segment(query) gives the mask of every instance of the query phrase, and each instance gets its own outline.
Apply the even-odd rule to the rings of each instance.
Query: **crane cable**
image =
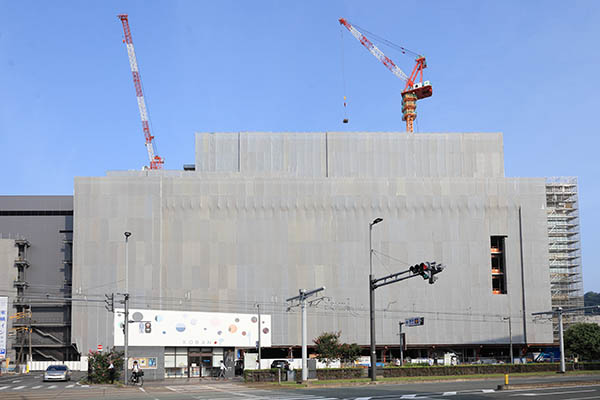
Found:
[[[347,98],[346,94],[347,92],[345,72],[345,68],[344,45],[344,40],[343,29],[341,25],[340,26],[341,49],[341,64],[342,74],[343,98],[344,114],[343,123],[348,123],[347,108]]]
[[[407,54],[411,55],[415,57],[419,57],[421,55],[417,53],[404,47],[394,43],[367,30],[355,24],[352,25],[360,30],[364,35],[370,37],[373,41],[378,42],[398,51],[399,51],[403,54]]]

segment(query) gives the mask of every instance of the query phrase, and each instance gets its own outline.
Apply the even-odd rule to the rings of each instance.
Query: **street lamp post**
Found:
[[[129,313],[128,307],[129,303],[129,285],[128,272],[129,268],[128,266],[129,262],[128,249],[128,240],[132,233],[127,231],[124,232],[125,240],[125,290],[123,303],[124,305],[124,366],[123,364],[124,372],[124,384],[127,385],[128,383],[128,335]]]
[[[375,302],[373,282],[372,260],[373,256],[372,239],[372,227],[376,224],[382,222],[383,218],[377,218],[369,224],[369,267],[370,271],[369,278],[369,295],[370,317],[370,336],[371,378],[372,382],[376,380],[376,357],[375,334]]]
[[[129,265],[128,259],[129,261],[128,252],[128,240],[131,235],[131,232],[124,232],[125,240],[125,293],[129,294],[129,285],[128,280],[129,282],[128,273],[128,268],[129,270],[128,263]]]

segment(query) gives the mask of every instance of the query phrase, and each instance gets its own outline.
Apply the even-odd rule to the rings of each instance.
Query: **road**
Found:
[[[498,391],[497,386],[503,382],[497,379],[466,381],[373,385],[327,388],[253,388],[237,382],[221,381],[211,381],[188,384],[167,383],[149,384],[142,388],[136,387],[121,388],[109,385],[81,385],[74,382],[42,382],[41,373],[18,377],[0,377],[0,399],[5,400],[79,399],[158,400],[268,400],[336,400],[341,399],[364,400],[425,399],[447,399],[492,400],[503,399],[526,400],[533,397],[556,400],[587,400],[600,399],[600,385],[586,386],[568,386],[547,388]],[[511,379],[511,383],[536,383],[557,381],[557,377],[522,378]],[[570,381],[598,379],[598,375],[591,376],[578,376],[560,377],[561,381]]]

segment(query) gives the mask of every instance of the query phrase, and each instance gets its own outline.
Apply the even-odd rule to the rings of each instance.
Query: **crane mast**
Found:
[[[339,21],[341,25],[345,26],[356,39],[374,56],[381,62],[397,77],[406,82],[402,95],[402,109],[403,115],[402,120],[406,122],[407,132],[413,133],[413,123],[416,118],[416,100],[432,96],[432,88],[429,81],[423,82],[423,69],[427,67],[425,56],[418,55],[416,59],[416,64],[410,76],[408,76],[388,57],[378,48],[363,34],[345,19],[341,18]]]
[[[127,14],[119,14],[118,17],[122,22],[124,33],[124,43],[126,44],[129,61],[133,77],[138,105],[140,115],[145,139],[145,144],[149,159],[149,167],[144,167],[150,169],[162,169],[164,162],[162,158],[155,154],[154,145],[154,136],[151,134],[150,129],[146,105],[142,89],[141,80],[138,67],[130,29]]]

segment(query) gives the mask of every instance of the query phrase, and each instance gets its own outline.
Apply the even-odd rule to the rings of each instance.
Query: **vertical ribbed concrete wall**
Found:
[[[197,134],[197,172],[119,172],[96,178],[75,178],[75,292],[90,295],[124,291],[124,230],[133,232],[129,250],[130,292],[136,307],[231,312],[251,312],[259,302],[264,312],[272,315],[272,345],[296,345],[300,343],[300,318],[296,308],[287,313],[285,299],[296,295],[299,288],[328,287],[321,302],[309,310],[309,337],[313,338],[324,331],[342,331],[343,341],[368,344],[368,223],[378,216],[385,220],[373,229],[373,247],[380,253],[373,262],[376,277],[406,269],[409,264],[428,260],[442,262],[448,266],[434,286],[418,278],[376,290],[378,344],[397,344],[398,320],[425,315],[426,325],[408,330],[408,344],[476,344],[508,342],[508,328],[503,316],[513,316],[513,342],[523,342],[522,293],[518,210],[522,209],[527,341],[532,344],[552,342],[551,324],[533,321],[529,313],[550,309],[544,179],[504,178],[501,134],[469,134],[419,135],[367,133],[353,134],[233,134]],[[112,345],[112,317],[99,307],[74,306],[73,333],[82,352],[99,344]],[[507,295],[491,294],[490,235],[506,235],[507,260]]]
[[[15,261],[18,257],[18,249],[15,243],[15,239],[3,239],[0,234],[0,296],[4,296],[8,297],[8,310],[9,315],[14,315],[16,311],[13,307],[13,303],[16,299],[17,293],[14,283],[17,278],[17,269],[14,265]],[[13,361],[16,359],[16,353],[13,347],[14,337],[6,337],[6,346],[7,352],[6,357]],[[5,333],[11,332],[13,319],[6,318]]]

